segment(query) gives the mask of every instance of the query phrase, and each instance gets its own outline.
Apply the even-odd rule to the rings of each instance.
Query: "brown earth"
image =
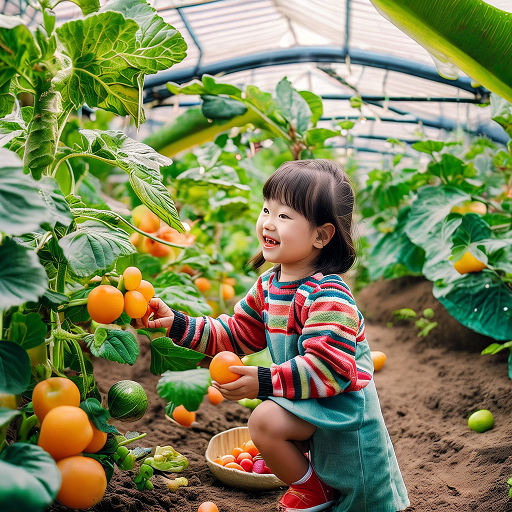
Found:
[[[375,376],[383,412],[410,497],[411,505],[406,512],[453,511],[503,512],[512,510],[506,481],[512,474],[512,402],[511,398],[512,382],[507,375],[507,350],[493,356],[481,356],[480,351],[493,341],[464,328],[432,297],[432,284],[418,277],[373,283],[358,295],[357,302],[366,319],[367,335],[371,348],[387,353],[386,365]],[[188,478],[189,486],[172,493],[166,487],[160,474],[154,477],[155,490],[138,492],[127,473],[116,470],[102,502],[91,510],[125,512],[152,511],[196,512],[203,501],[214,501],[221,512],[273,512],[284,489],[272,492],[248,493],[226,487],[214,478],[206,465],[204,454],[210,438],[221,431],[246,424],[251,411],[227,400],[214,407],[206,398],[197,413],[196,423],[188,430],[164,419],[164,402],[154,390],[159,378],[149,373],[150,352],[147,345],[141,341],[141,355],[133,368],[103,360],[95,360],[95,374],[103,396],[117,380],[130,379],[140,382],[146,390],[150,405],[144,418],[134,423],[115,423],[119,431],[136,430],[148,433],[139,446],[170,445],[189,459],[190,465],[181,475]],[[417,337],[414,323],[388,326],[393,310],[405,307],[420,312],[429,307],[435,311],[435,320],[440,324],[425,338]],[[482,434],[472,432],[467,425],[467,416],[479,407],[491,410],[495,419],[494,429]],[[57,503],[49,508],[53,512],[68,510]]]

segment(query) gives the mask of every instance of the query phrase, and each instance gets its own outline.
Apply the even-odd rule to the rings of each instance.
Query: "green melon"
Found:
[[[130,380],[123,380],[114,384],[110,389],[108,393],[108,407],[111,417],[123,421],[135,421],[143,417],[146,411],[148,403],[147,396],[142,386],[137,382]]]

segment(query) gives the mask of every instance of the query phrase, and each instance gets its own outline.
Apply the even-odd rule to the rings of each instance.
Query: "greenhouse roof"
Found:
[[[141,129],[138,138],[143,138],[178,115],[185,108],[200,103],[192,97],[172,97],[165,86],[168,81],[183,83],[206,74],[222,76],[222,80],[239,86],[254,85],[265,91],[273,91],[277,83],[286,76],[297,90],[309,90],[324,97],[324,115],[321,122],[328,126],[332,119],[358,118],[367,122],[357,124],[353,131],[354,136],[353,147],[368,154],[365,158],[378,158],[389,150],[388,138],[395,138],[410,144],[419,138],[418,129],[428,137],[444,138],[446,131],[461,127],[476,133],[483,133],[497,141],[506,142],[508,138],[503,130],[490,119],[490,107],[483,108],[479,105],[488,98],[488,91],[480,87],[473,87],[470,79],[464,75],[455,80],[446,80],[439,75],[428,52],[379,14],[369,0],[215,0],[211,1],[151,0],[151,4],[165,20],[181,32],[188,45],[187,58],[169,70],[146,77],[144,102],[148,121]],[[81,15],[80,10],[72,2],[62,2],[55,9],[60,23]],[[4,5],[4,14],[20,13],[20,0],[8,0]],[[512,13],[512,0],[486,0],[491,5]],[[365,102],[361,112],[350,107],[349,98],[358,92]],[[34,24],[38,18],[30,8],[24,8],[23,15]]]

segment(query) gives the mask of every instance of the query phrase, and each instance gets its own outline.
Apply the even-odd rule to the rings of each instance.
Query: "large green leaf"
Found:
[[[10,340],[20,345],[26,350],[37,347],[44,342],[48,328],[38,313],[31,313],[25,314],[17,312],[12,315],[9,331],[9,340]]]
[[[172,160],[160,154],[144,143],[138,142],[126,136],[122,131],[81,130],[82,138],[81,149],[84,153],[96,157],[109,160],[129,174],[132,188],[142,202],[165,222],[183,233],[184,230],[174,203],[167,189],[163,184],[159,168],[172,165]]]
[[[146,0],[110,0],[99,12],[114,11],[121,13],[125,18],[136,21],[140,28],[137,32],[134,52],[123,56],[132,66],[140,69],[146,74],[155,73],[159,70],[166,70],[185,59],[187,46],[181,34],[173,27],[164,21],[157,13],[156,9],[150,6]]]
[[[47,275],[35,252],[19,245],[9,238],[5,238],[0,248],[0,311],[13,306],[17,306],[29,301],[37,302],[47,289],[48,281]]]
[[[0,232],[11,235],[20,235],[37,230],[42,223],[51,221],[52,214],[39,190],[38,184],[31,176],[23,174],[21,161],[16,154],[5,149],[0,149]]]
[[[202,107],[202,111],[204,116],[209,119],[226,120],[230,120],[237,116],[240,116],[246,113],[248,109],[244,103],[235,99],[220,97],[222,96],[204,95],[202,97],[203,102]]]
[[[98,11],[100,7],[100,3],[99,0],[70,0],[78,6],[80,7],[84,16]]]
[[[26,350],[16,343],[4,340],[0,340],[0,393],[13,394],[19,394],[26,390],[30,382],[31,376],[31,366],[30,359]]]
[[[441,302],[451,315],[468,328],[497,340],[512,340],[512,294],[509,288],[494,272],[487,270],[477,273],[468,273],[446,286],[434,285],[433,294]]]
[[[235,169],[226,165],[218,165],[206,171],[203,167],[188,169],[175,178],[178,180],[188,179],[196,181],[204,182],[226,188],[231,188],[233,187],[242,190],[251,190],[248,185],[241,184],[237,173]]]
[[[25,443],[14,443],[3,450],[0,462],[0,493],[1,499],[0,503],[2,512],[43,512],[54,502],[61,485],[61,475],[54,460],[48,453],[38,446]]]
[[[65,226],[69,226],[73,219],[70,208],[60,188],[58,182],[53,178],[49,177],[45,177],[38,183],[40,193],[43,198],[51,217],[50,227],[54,227],[57,222]]]
[[[94,334],[88,335],[84,340],[94,356],[99,357],[123,364],[126,363],[130,365],[134,364],[139,354],[139,346],[134,335],[129,332],[116,329],[106,329],[98,327]]]
[[[440,74],[446,78],[455,79],[458,74],[455,66],[485,87],[512,102],[512,32],[510,28],[512,21],[512,14],[500,10],[480,0],[370,0],[381,14],[425,48],[433,57]]]
[[[202,75],[202,81],[195,80],[183,85],[170,82],[167,84],[167,88],[174,94],[201,95],[221,95],[234,96],[240,98],[242,97],[242,90],[235,86],[229,84],[217,83],[215,77],[208,75]]]
[[[189,411],[196,411],[199,407],[206,393],[211,381],[209,370],[201,368],[176,372],[170,371],[166,371],[157,384],[157,391],[160,397],[177,406],[182,404]]]
[[[59,244],[62,249],[72,271],[79,277],[85,277],[93,275],[98,270],[104,270],[112,266],[119,256],[129,254],[136,251],[129,239],[129,235],[124,230],[108,226],[101,222],[95,221],[87,221],[77,225],[77,230],[59,240]]]
[[[160,337],[151,341],[150,345],[151,349],[151,361],[150,370],[153,375],[158,375],[168,370],[179,371],[195,368],[199,362],[204,358],[204,354],[182,347],[175,345],[171,339],[166,337]]]
[[[306,100],[294,89],[289,81],[285,78],[278,83],[276,90],[277,103],[283,116],[284,116],[296,132],[304,135],[312,118],[312,112]]]

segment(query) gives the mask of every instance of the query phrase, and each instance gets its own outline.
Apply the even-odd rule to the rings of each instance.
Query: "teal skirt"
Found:
[[[340,498],[330,510],[334,512],[400,512],[409,506],[408,495],[398,465],[392,444],[383,419],[373,378],[363,390],[339,394],[333,397],[320,399],[290,400],[280,397],[268,397],[273,401],[297,416],[317,426],[316,430],[311,440],[312,465],[322,481],[341,492]]]

